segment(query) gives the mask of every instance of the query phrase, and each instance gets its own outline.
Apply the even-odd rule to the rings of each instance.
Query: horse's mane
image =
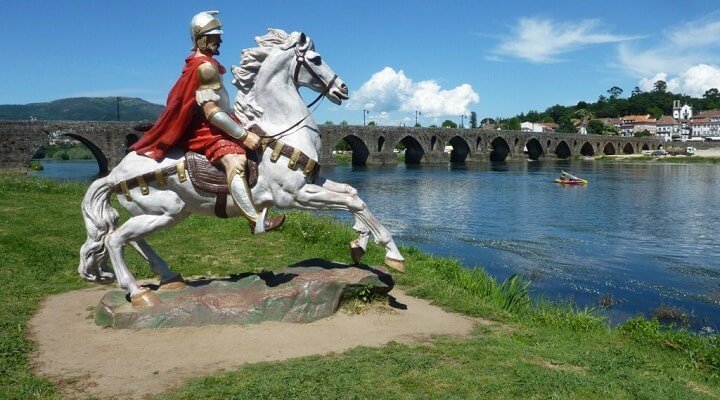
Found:
[[[235,99],[235,115],[240,121],[242,126],[249,127],[255,124],[255,121],[263,115],[264,110],[259,106],[255,100],[255,96],[254,87],[258,72],[268,55],[277,50],[285,50],[295,45],[300,37],[300,32],[294,32],[290,34],[280,29],[268,29],[268,33],[263,36],[254,37],[258,47],[246,49],[242,51],[240,66],[232,66],[231,70],[234,78],[232,82],[238,89],[238,93]]]

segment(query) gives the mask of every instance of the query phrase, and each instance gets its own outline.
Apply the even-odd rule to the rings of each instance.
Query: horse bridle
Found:
[[[301,51],[296,45],[294,49],[296,56],[296,65],[293,76],[294,81],[296,85],[299,84],[299,76],[301,69],[301,67],[305,67],[306,71],[315,79],[322,84],[325,88],[318,98],[323,96],[327,94],[332,86],[335,82],[338,77],[337,73],[332,77],[330,81],[326,83],[322,77],[314,71],[314,70],[308,62],[305,56],[307,49]],[[314,100],[308,107],[309,109],[318,99]]]
[[[335,74],[327,84],[322,77],[316,72],[308,62],[305,56],[307,49],[301,51],[296,44],[294,48],[296,59],[296,64],[293,76],[293,80],[297,86],[299,83],[299,75],[302,67],[305,67],[306,70],[310,75],[324,86],[324,90],[309,104],[307,106],[308,109],[312,107],[326,95],[327,95],[337,79],[339,75]],[[307,115],[286,129],[276,134],[264,136],[264,138],[276,138],[286,133],[296,127],[311,115],[314,110],[307,112]]]

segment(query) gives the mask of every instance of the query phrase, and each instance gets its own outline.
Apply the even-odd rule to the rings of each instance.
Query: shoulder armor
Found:
[[[216,90],[222,88],[222,79],[217,67],[213,64],[209,62],[204,62],[198,67],[199,83],[199,90],[206,89],[211,89]]]

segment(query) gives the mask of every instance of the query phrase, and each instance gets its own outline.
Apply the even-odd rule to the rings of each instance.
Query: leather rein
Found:
[[[322,84],[325,88],[311,103],[307,105],[308,109],[312,107],[326,95],[339,76],[336,74],[327,82],[314,70],[308,62],[305,56],[306,50],[301,51],[296,45],[294,49],[296,57],[296,65],[294,70],[293,79],[297,86],[300,72],[302,67],[305,67],[306,71],[315,79]],[[276,134],[264,136],[262,137],[266,142],[285,134],[300,124],[311,115],[314,109],[307,113],[304,117],[286,129]]]

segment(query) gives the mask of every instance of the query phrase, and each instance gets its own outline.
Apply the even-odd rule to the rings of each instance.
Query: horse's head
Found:
[[[323,60],[320,54],[316,52],[312,40],[303,33],[293,33],[297,36],[297,40],[293,47],[295,55],[295,61],[292,67],[293,73],[293,79],[297,87],[307,87],[319,93],[325,93],[326,97],[335,104],[340,105],[342,101],[348,99],[348,89],[346,85]]]

